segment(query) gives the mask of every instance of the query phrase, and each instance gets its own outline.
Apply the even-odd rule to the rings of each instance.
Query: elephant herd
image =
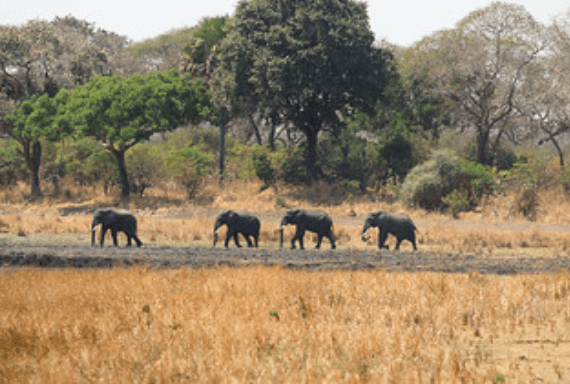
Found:
[[[336,248],[334,236],[332,230],[333,222],[329,215],[321,211],[311,211],[297,208],[288,210],[282,218],[280,225],[280,247],[283,247],[283,232],[286,225],[296,225],[296,231],[291,241],[291,248],[295,250],[297,241],[300,249],[304,249],[303,237],[306,231],[312,232],[317,235],[317,241],[316,248],[319,250],[323,236],[328,239],[332,249]],[[395,236],[397,241],[395,249],[398,250],[402,241],[406,240],[410,241],[414,249],[417,250],[415,234],[417,229],[410,217],[405,214],[395,214],[385,211],[377,211],[369,214],[365,219],[361,235],[362,241],[368,241],[366,235],[370,228],[378,227],[378,245],[379,249],[390,248],[385,243],[388,234]],[[239,213],[232,210],[225,210],[216,217],[213,232],[213,246],[216,246],[218,232],[221,226],[225,225],[227,229],[224,245],[228,249],[230,239],[233,239],[236,246],[241,247],[238,238],[239,233],[246,239],[248,247],[257,247],[261,227],[259,217],[249,213]],[[99,244],[103,246],[106,232],[110,229],[114,245],[118,246],[117,233],[122,231],[127,237],[127,246],[131,246],[134,239],[138,248],[143,244],[137,235],[137,220],[132,214],[115,210],[111,208],[98,209],[94,214],[91,226],[91,245],[95,245],[96,226],[102,225]]]

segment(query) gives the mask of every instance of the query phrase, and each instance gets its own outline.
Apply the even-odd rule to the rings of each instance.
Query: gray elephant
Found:
[[[139,248],[142,244],[137,235],[137,220],[132,214],[125,212],[121,212],[111,208],[98,209],[94,214],[91,226],[92,237],[91,235],[91,245],[93,246],[95,242],[96,228],[100,223],[102,227],[100,238],[100,246],[103,246],[106,232],[111,229],[114,245],[118,247],[117,232],[121,231],[125,233],[128,239],[127,242],[127,246],[132,246],[132,239],[134,239]]]
[[[249,213],[238,213],[232,210],[225,210],[218,215],[215,221],[213,239],[213,246],[216,246],[217,240],[217,232],[222,225],[227,225],[227,231],[224,246],[228,248],[230,238],[233,238],[237,247],[241,247],[238,240],[238,234],[240,233],[245,237],[249,248],[253,246],[258,247],[258,241],[260,230],[260,221],[258,217]],[[251,236],[253,239],[253,243],[250,238]]]
[[[331,244],[332,249],[336,249],[332,228],[333,223],[331,218],[325,213],[321,211],[309,211],[301,209],[291,209],[282,217],[280,228],[280,247],[283,247],[283,230],[286,225],[296,225],[297,229],[291,241],[291,248],[295,250],[295,241],[298,240],[300,249],[304,249],[303,238],[306,230],[312,232],[316,233],[318,238],[316,248],[320,248],[322,238],[327,237]]]
[[[415,235],[417,228],[409,216],[405,214],[394,214],[384,211],[377,211],[379,212],[370,213],[365,220],[361,236],[362,241],[367,241],[366,234],[371,227],[378,227],[378,247],[389,249],[389,246],[384,244],[388,234],[396,236],[397,242],[395,249],[398,250],[402,241],[404,240],[408,240],[412,243],[414,250],[417,250]]]

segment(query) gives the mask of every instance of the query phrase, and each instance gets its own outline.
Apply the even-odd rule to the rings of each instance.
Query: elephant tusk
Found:
[[[281,225],[280,228],[280,230],[284,230],[285,229],[285,225]]]
[[[91,232],[95,232],[96,230],[96,226],[94,226],[91,228]]]
[[[368,231],[366,231],[362,233],[361,236],[362,241],[368,241],[368,239],[370,238],[366,237],[366,235]]]

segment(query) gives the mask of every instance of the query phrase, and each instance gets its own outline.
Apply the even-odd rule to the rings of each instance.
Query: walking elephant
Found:
[[[332,249],[336,249],[332,228],[333,223],[331,218],[325,213],[321,211],[309,211],[301,209],[291,209],[282,217],[280,228],[280,246],[282,249],[283,243],[283,230],[286,225],[296,225],[297,229],[291,241],[291,248],[295,250],[295,241],[298,240],[300,249],[304,249],[303,238],[306,230],[308,231],[316,233],[318,238],[316,248],[320,248],[322,238],[327,237],[331,244]]]
[[[249,247],[253,246],[258,247],[258,241],[260,230],[260,221],[258,217],[249,213],[238,213],[232,210],[225,210],[218,215],[215,220],[213,238],[213,246],[216,246],[217,240],[217,232],[222,225],[227,225],[227,231],[224,246],[228,248],[230,238],[233,238],[236,246],[241,247],[238,240],[238,234],[241,233],[245,238]],[[253,238],[253,243],[250,238]]]
[[[377,211],[379,212],[370,213],[365,220],[361,236],[362,241],[367,241],[366,234],[371,227],[378,227],[378,247],[389,249],[389,246],[384,244],[388,234],[396,236],[397,242],[395,249],[398,250],[402,241],[404,240],[408,240],[412,243],[414,250],[417,250],[415,235],[417,228],[409,216],[405,214],[394,214],[384,211]]]
[[[92,234],[91,239],[91,245],[93,246],[95,242],[96,228],[100,223],[102,227],[100,238],[100,246],[103,246],[106,232],[111,229],[114,245],[118,247],[117,232],[121,231],[125,233],[127,237],[127,246],[132,246],[132,239],[134,239],[138,248],[143,244],[137,235],[137,220],[132,214],[125,212],[121,212],[111,208],[98,209],[94,214],[91,226],[91,230]]]

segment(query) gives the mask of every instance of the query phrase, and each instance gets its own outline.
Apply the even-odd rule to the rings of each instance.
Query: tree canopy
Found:
[[[192,80],[188,75],[182,75],[176,69],[164,72],[152,73],[146,76],[136,75],[129,78],[111,77],[97,77],[87,84],[77,88],[69,94],[67,102],[60,111],[65,117],[66,124],[74,126],[77,136],[92,136],[100,140],[115,157],[118,165],[121,184],[121,196],[126,197],[131,193],[124,162],[124,155],[127,150],[137,143],[148,140],[155,133],[170,131],[189,122],[195,123],[208,118],[211,114],[209,93],[205,88],[201,79]]]
[[[337,133],[344,125],[342,116],[350,115],[357,109],[370,110],[381,96],[384,82],[384,59],[382,50],[373,46],[374,37],[369,25],[366,4],[348,0],[299,1],[295,0],[253,0],[239,3],[234,16],[229,23],[227,33],[220,50],[220,63],[216,71],[213,90],[217,106],[229,108],[234,116],[255,112],[276,123],[288,122],[294,130],[300,131],[306,137],[308,174],[313,179],[316,175],[317,136],[323,128]]]

